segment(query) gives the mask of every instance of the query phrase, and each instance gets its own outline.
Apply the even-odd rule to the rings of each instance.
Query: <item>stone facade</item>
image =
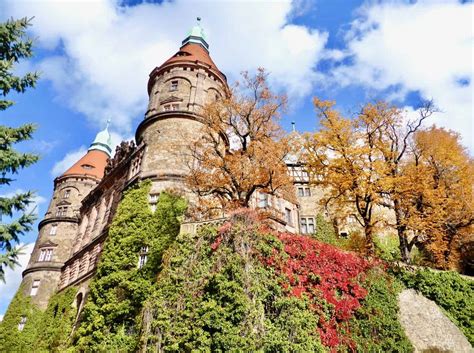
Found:
[[[82,201],[96,186],[99,180],[90,176],[76,175],[68,175],[56,179],[52,198],[44,218],[39,224],[39,230],[38,237],[26,269],[23,274],[23,289],[25,295],[31,295],[32,302],[43,309],[47,306],[49,298],[55,291],[58,285],[62,267],[69,257],[72,245],[75,239],[79,221],[79,211]]]

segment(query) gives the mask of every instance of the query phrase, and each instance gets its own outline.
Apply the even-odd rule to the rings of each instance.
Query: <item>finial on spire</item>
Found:
[[[296,125],[295,121],[293,121],[291,122],[292,126],[292,131],[295,132],[296,130],[295,124]]]
[[[193,43],[201,45],[207,52],[209,50],[209,46],[207,42],[206,41],[206,36],[202,27],[201,26],[201,17],[197,17],[196,20],[197,20],[197,24],[189,31],[188,35],[182,42],[182,46],[184,46],[189,43]]]
[[[105,130],[108,130],[109,126],[110,126],[111,120],[109,117],[106,122],[106,125]]]

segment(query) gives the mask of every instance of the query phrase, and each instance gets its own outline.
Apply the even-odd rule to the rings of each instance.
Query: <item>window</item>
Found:
[[[302,234],[313,234],[315,231],[315,222],[313,217],[302,217],[300,220],[300,230]]]
[[[18,325],[18,330],[21,331],[23,330],[25,325],[27,321],[27,320],[26,316],[22,316],[20,321]]]
[[[65,190],[63,197],[63,198],[67,199],[65,198],[69,198],[70,194],[70,190]]]
[[[67,206],[60,206],[59,208],[58,206],[56,213],[56,217],[65,217],[67,214]]]
[[[32,284],[31,290],[30,292],[30,296],[35,296],[37,293],[39,288],[40,282],[40,280],[34,280]]]
[[[88,259],[89,254],[86,253],[81,259],[79,265],[78,270],[78,274],[80,275],[85,272]]]
[[[39,261],[52,261],[53,249],[49,248],[50,249],[41,249],[41,250],[38,262]]]
[[[258,206],[259,208],[263,208],[268,207],[268,194],[264,193],[259,193],[258,196]]]
[[[304,197],[311,196],[311,191],[309,187],[298,187],[298,197]]]
[[[138,264],[138,268],[140,269],[145,265],[147,261],[147,257],[149,248],[148,246],[143,246],[140,251]]]
[[[53,224],[50,229],[50,230],[49,234],[52,235],[56,235],[57,229],[57,225],[55,224]]]
[[[292,221],[291,210],[289,208],[285,208],[285,212],[286,220],[287,224],[291,226],[292,225]]]
[[[155,212],[157,203],[158,202],[159,194],[151,194],[149,197],[149,201],[152,212]]]
[[[174,91],[178,90],[178,82],[177,80],[175,81],[171,81],[170,90],[170,91]]]
[[[164,105],[164,110],[167,111],[175,111],[179,110],[179,104],[166,104],[168,105]]]

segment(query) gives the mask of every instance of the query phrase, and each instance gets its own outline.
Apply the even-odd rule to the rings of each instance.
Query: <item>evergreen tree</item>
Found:
[[[4,111],[15,103],[11,100],[3,99],[11,92],[24,93],[28,87],[34,87],[38,77],[38,73],[28,73],[23,76],[16,76],[14,72],[14,65],[24,58],[29,58],[33,56],[32,48],[33,42],[26,34],[26,30],[30,23],[30,19],[24,18],[17,20],[12,19],[0,24],[0,95],[4,97],[0,101],[0,111]],[[17,246],[20,236],[31,229],[35,218],[33,213],[26,210],[33,200],[33,193],[29,191],[22,193],[18,193],[10,198],[5,195],[0,196],[0,279],[4,281],[4,270],[7,266],[11,268],[18,264],[17,259],[21,250]],[[18,127],[11,127],[0,124],[0,186],[9,186],[13,180],[11,176],[18,173],[22,169],[37,161],[38,156],[33,154],[20,152],[12,148],[15,144],[32,138],[35,128],[33,124],[25,124]]]

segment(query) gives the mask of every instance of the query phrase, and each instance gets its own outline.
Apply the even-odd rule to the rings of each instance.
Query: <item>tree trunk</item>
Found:
[[[370,257],[374,256],[375,251],[374,247],[373,236],[373,225],[369,224],[366,224],[364,228],[365,234],[365,238],[366,245],[365,243],[367,257],[368,256]]]
[[[410,264],[411,260],[410,253],[410,249],[408,240],[404,233],[405,232],[400,232],[398,229],[399,246],[401,257],[402,262],[409,264]]]
[[[408,240],[406,234],[406,226],[402,224],[403,215],[400,209],[400,204],[399,200],[395,199],[394,202],[394,209],[396,217],[396,227],[399,240],[399,248],[402,262],[410,264],[411,260],[410,254],[411,248]]]

